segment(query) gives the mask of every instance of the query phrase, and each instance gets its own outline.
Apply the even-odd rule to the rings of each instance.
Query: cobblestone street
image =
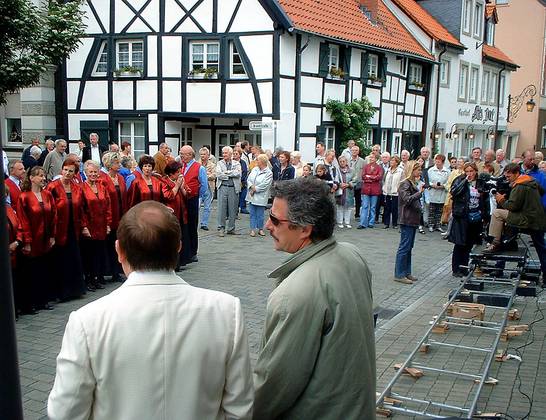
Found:
[[[337,240],[353,242],[363,250],[372,270],[375,307],[379,317],[376,334],[378,391],[382,390],[394,374],[393,364],[404,360],[428,327],[428,322],[446,300],[448,291],[459,282],[450,276],[450,260],[451,244],[441,239],[438,233],[418,235],[414,251],[413,272],[420,280],[413,286],[402,285],[392,280],[395,255],[399,237],[398,230],[384,229],[381,223],[364,231],[343,229],[336,232]],[[252,362],[254,363],[258,354],[267,298],[273,287],[273,281],[266,276],[288,255],[273,251],[272,240],[268,236],[251,238],[247,230],[248,216],[244,215],[238,223],[239,236],[219,238],[213,230],[207,232],[201,231],[199,262],[180,273],[184,280],[195,286],[225,291],[240,298],[244,309],[249,334]],[[17,326],[23,400],[26,419],[45,418],[47,397],[54,381],[56,357],[60,348],[64,328],[70,312],[116,288],[119,284],[108,284],[105,290],[87,295],[84,299],[56,305],[54,311],[43,311],[34,317],[25,316],[18,321]],[[502,381],[493,390],[485,389],[482,400],[489,411],[506,411],[519,419],[525,414],[529,406],[518,392],[515,384],[516,362],[512,361],[492,367],[493,375]],[[543,395],[546,364],[540,357],[544,341],[545,328],[543,320],[534,327],[535,340],[533,345],[527,348],[525,363],[521,368],[524,390],[528,395]],[[516,307],[520,308],[527,323],[534,316],[534,298],[519,298]],[[452,383],[423,381],[419,384],[446,395],[451,392]],[[544,412],[546,405],[539,399],[533,404],[533,412]],[[519,345],[528,339],[526,335],[515,340],[513,345]],[[541,418],[537,415],[530,418]]]

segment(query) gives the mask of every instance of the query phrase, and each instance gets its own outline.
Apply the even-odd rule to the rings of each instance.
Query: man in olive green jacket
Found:
[[[371,274],[365,259],[357,248],[350,244],[337,242],[332,236],[335,221],[334,207],[325,184],[315,179],[299,178],[277,184],[274,192],[275,198],[266,227],[273,238],[276,249],[293,254],[286,262],[268,276],[277,279],[278,286],[269,296],[262,350],[256,365],[254,379],[256,392],[253,418],[258,420],[281,419],[369,420],[375,418],[375,395],[376,385],[375,350],[372,309]]]

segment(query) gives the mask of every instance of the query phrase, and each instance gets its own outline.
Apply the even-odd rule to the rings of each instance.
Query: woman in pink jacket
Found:
[[[376,206],[378,198],[381,194],[381,183],[383,176],[383,169],[376,163],[377,157],[372,153],[368,158],[369,163],[364,166],[362,173],[362,187],[361,191],[362,199],[362,208],[360,214],[360,222],[357,229],[374,228]]]

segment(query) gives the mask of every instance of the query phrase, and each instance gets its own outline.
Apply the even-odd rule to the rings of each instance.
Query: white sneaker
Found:
[[[431,225],[429,228],[429,232],[432,232],[430,233],[434,232],[434,229]]]
[[[348,229],[351,229],[353,227],[349,224],[347,224],[344,226]]]
[[[338,228],[342,229],[344,226],[343,224],[338,224]]]

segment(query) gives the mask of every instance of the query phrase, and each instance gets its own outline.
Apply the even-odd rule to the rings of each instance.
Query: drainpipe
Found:
[[[436,97],[435,112],[433,128],[432,137],[432,150],[435,151],[435,143],[436,141],[435,136],[435,132],[438,128],[437,125],[438,119],[439,97],[440,86],[441,68],[441,58],[446,51],[447,53],[447,46],[443,43],[443,50],[439,53],[438,58],[439,66],[438,64],[437,76]]]
[[[301,44],[302,35],[297,34],[296,49],[296,58],[295,81],[295,97],[294,110],[296,114],[295,123],[295,150],[299,150],[300,122],[301,87],[301,66],[302,54],[308,46],[310,41],[310,37],[308,35],[307,41],[304,45],[298,48],[298,45]]]
[[[506,65],[504,65],[504,67],[499,71],[497,83],[497,87],[496,108],[496,118],[494,135],[493,144],[493,148],[495,148],[495,142],[497,141],[498,131],[500,104],[500,95],[501,77],[502,73],[506,70]]]

